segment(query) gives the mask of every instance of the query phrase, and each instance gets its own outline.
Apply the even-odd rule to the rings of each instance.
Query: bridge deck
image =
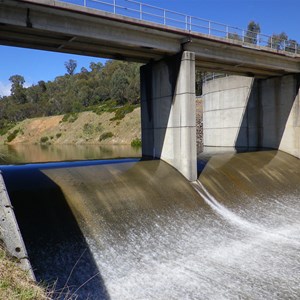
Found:
[[[0,44],[14,46],[91,56],[127,60],[146,63],[152,60],[158,60],[166,56],[175,54],[183,50],[194,52],[196,57],[196,65],[204,70],[267,77],[300,72],[300,59],[299,55],[251,45],[251,48],[241,42],[211,36],[126,17],[75,5],[51,0],[3,0],[0,4]]]

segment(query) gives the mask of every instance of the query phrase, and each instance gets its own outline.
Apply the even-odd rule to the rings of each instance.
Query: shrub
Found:
[[[94,128],[93,124],[85,123],[83,127],[83,131],[85,135],[86,134],[89,135],[94,133]]]
[[[68,113],[66,114],[65,114],[61,121],[62,122],[67,122],[72,123],[76,121],[78,117],[78,113]]]
[[[101,141],[105,140],[114,136],[112,132],[106,132],[104,133],[100,136],[99,141]]]
[[[109,100],[104,103],[100,105],[94,106],[92,109],[93,112],[99,115],[100,115],[105,112],[112,112],[116,111],[117,107],[116,101],[112,100]]]
[[[48,137],[44,136],[45,137],[41,137],[40,141],[41,143],[45,143],[50,139]]]
[[[124,118],[126,114],[130,113],[134,110],[136,106],[134,105],[128,104],[118,108],[115,112],[115,116],[114,117],[109,120],[111,121],[120,120]]]
[[[20,130],[18,129],[15,130],[7,136],[7,142],[10,142],[15,139],[18,134]]]
[[[142,142],[140,138],[136,138],[131,141],[131,146],[134,147],[138,148],[142,146]]]
[[[63,133],[57,133],[56,136],[56,138],[60,138],[62,134]]]

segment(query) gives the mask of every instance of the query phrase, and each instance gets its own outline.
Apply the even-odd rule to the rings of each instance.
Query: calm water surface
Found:
[[[102,146],[96,145],[48,145],[21,144],[17,145],[0,145],[0,164],[13,164],[32,163],[45,162],[64,161],[83,160],[104,159],[126,157],[141,157],[141,148],[135,148],[128,145],[106,145]]]

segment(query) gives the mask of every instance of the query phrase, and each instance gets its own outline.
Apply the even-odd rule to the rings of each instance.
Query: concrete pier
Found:
[[[300,130],[299,113],[300,107],[299,96],[300,76],[297,74],[264,79],[255,79],[250,77],[230,76],[210,81],[204,84],[204,146],[230,147],[241,148],[269,148],[278,149],[300,158]]]
[[[174,56],[166,58],[157,62],[153,62],[141,67],[141,91],[142,133],[142,152],[143,156],[159,158],[165,161],[171,165],[184,175],[188,180],[193,181],[197,179],[196,131],[195,102],[195,56],[193,52],[184,51],[184,52]]]

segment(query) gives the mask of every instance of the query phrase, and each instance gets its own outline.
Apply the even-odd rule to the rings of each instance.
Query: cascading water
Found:
[[[67,289],[79,295],[78,299],[218,299],[300,299],[300,200],[300,160],[280,152],[268,151],[253,153],[217,155],[209,160],[197,182],[193,183],[194,188],[171,167],[160,161],[121,161],[110,164],[79,166],[46,167],[11,169],[4,170],[4,177],[11,197],[32,264],[38,279],[50,281],[58,278],[57,288],[62,290],[61,299]]]

